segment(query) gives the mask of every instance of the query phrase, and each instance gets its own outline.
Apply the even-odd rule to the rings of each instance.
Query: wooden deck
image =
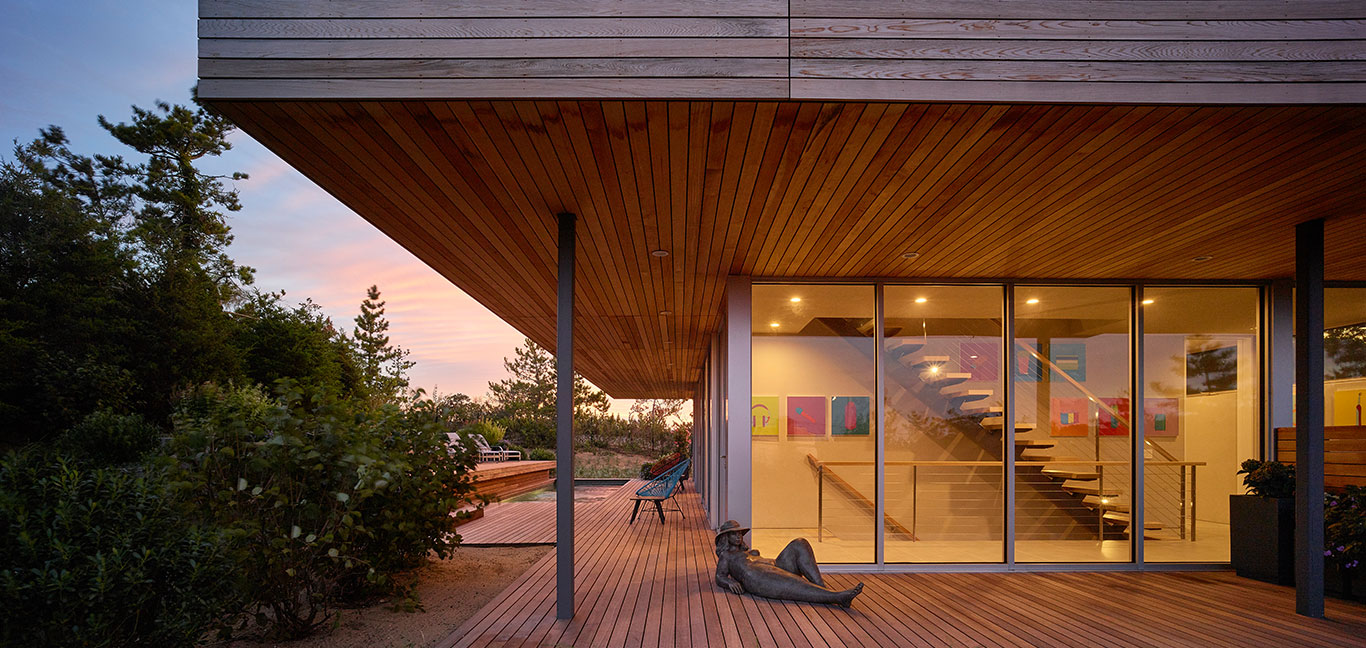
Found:
[[[697,496],[690,491],[680,497],[687,519],[670,513],[667,525],[646,517],[628,526],[631,484],[606,499],[578,509],[576,540],[576,618],[565,623],[554,619],[554,553],[548,555],[459,629],[436,645],[440,647],[509,646],[661,647],[666,646],[771,646],[775,648],[881,646],[1068,646],[1138,647],[1161,646],[1366,646],[1366,606],[1330,599],[1327,604],[1328,621],[1294,616],[1293,590],[1236,577],[1230,572],[1160,573],[828,574],[830,585],[846,588],[861,580],[867,586],[850,611],[828,606],[782,603],[722,592],[712,584],[715,561],[711,531],[706,527]]]

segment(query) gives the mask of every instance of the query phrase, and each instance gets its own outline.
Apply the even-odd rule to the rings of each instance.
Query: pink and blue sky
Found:
[[[290,303],[311,296],[338,325],[349,328],[369,284],[378,284],[388,305],[392,342],[412,351],[414,387],[484,396],[488,382],[505,376],[501,360],[523,341],[520,334],[242,132],[233,135],[234,149],[210,168],[216,171],[244,170],[251,178],[237,184],[244,209],[229,218],[236,239],[229,251],[239,263],[257,268],[257,287],[266,291],[285,290]],[[196,78],[196,2],[192,0],[0,0],[0,133],[8,160],[12,141],[28,142],[49,123],[64,127],[78,153],[122,152],[120,145],[96,125],[96,114],[117,122],[127,120],[132,104],[150,108],[156,100],[187,104]],[[618,401],[613,409],[623,412],[630,404]]]

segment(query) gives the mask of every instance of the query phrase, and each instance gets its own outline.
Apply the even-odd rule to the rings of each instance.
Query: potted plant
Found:
[[[1347,486],[1340,493],[1325,493],[1325,588],[1343,598],[1358,599],[1366,597],[1366,587],[1363,582],[1366,578],[1366,488],[1358,486]]]
[[[1244,476],[1243,483],[1247,490],[1247,495],[1230,495],[1230,558],[1237,575],[1283,585],[1291,585],[1294,581],[1294,498],[1295,482],[1294,467],[1280,462],[1250,459],[1243,462],[1237,474]]]

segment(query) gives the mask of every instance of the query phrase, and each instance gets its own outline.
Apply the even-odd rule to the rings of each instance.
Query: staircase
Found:
[[[990,389],[966,389],[972,374],[954,370],[952,357],[925,352],[925,342],[912,338],[888,338],[889,343],[899,343],[886,350],[883,355],[887,380],[896,382],[902,399],[912,398],[919,403],[907,403],[903,411],[915,411],[922,408],[944,413],[946,421],[963,433],[957,436],[974,439],[990,455],[1000,459],[1000,438],[1005,426],[1002,408],[987,405],[994,392]],[[1103,467],[1098,462],[1052,452],[1057,447],[1053,440],[1017,439],[1014,444],[1017,484],[1030,488],[1058,512],[1070,517],[1081,527],[1093,529],[1101,539],[1122,539],[1131,533],[1128,494],[1104,481]],[[867,337],[861,322],[842,318],[817,318],[810,326],[819,324],[844,337]],[[1037,427],[1030,423],[1015,423],[1016,434],[1032,432]],[[1144,524],[1144,531],[1161,530],[1162,524],[1150,521]]]

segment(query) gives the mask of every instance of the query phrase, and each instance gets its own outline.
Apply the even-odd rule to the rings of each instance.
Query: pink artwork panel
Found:
[[[1050,404],[1050,435],[1056,437],[1083,437],[1088,435],[1089,427],[1089,401],[1085,398],[1052,398]]]
[[[786,409],[787,433],[789,437],[798,436],[825,436],[828,418],[827,409],[827,398],[820,396],[788,396]]]

